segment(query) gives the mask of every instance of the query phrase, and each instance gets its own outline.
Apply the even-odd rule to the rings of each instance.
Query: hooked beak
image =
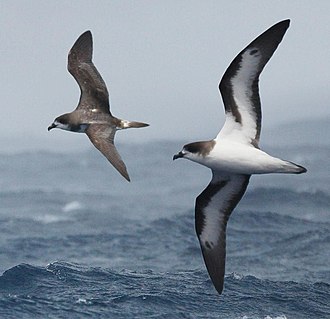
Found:
[[[181,150],[179,153],[174,155],[173,158],[173,160],[177,160],[176,159],[184,157],[184,154]]]
[[[48,132],[49,131],[52,129],[57,127],[56,124],[52,123],[48,128]]]

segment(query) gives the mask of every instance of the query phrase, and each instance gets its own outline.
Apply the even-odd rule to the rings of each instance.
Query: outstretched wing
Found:
[[[90,140],[93,144],[108,160],[127,181],[131,181],[130,180],[126,167],[117,150],[114,144],[114,138],[116,130],[115,128],[111,127],[107,124],[90,124],[86,131],[86,133]]]
[[[243,140],[256,146],[258,145],[261,127],[261,107],[258,84],[259,80],[259,76],[264,67],[271,57],[281,41],[289,25],[290,20],[284,20],[274,25],[259,36],[238,54],[227,69],[220,82],[219,87],[225,107],[226,119],[225,124],[217,137],[225,136],[241,141]]]
[[[196,198],[195,211],[195,225],[202,252],[207,269],[213,283],[217,291],[221,294],[223,287],[225,268],[226,244],[226,230],[227,222],[231,213],[242,197],[246,189],[249,182],[250,175],[225,175],[219,174],[213,171],[213,176],[211,181],[202,193]]]
[[[91,31],[85,31],[77,40],[71,49],[68,56],[68,70],[76,80],[79,85],[81,92],[80,100],[77,109],[96,110],[106,113],[110,113],[109,106],[109,94],[105,83],[94,65],[92,61],[93,45]]]

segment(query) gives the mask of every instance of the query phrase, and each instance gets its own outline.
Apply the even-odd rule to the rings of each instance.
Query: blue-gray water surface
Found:
[[[330,234],[330,176],[329,169],[330,147],[307,146],[267,148],[269,152],[306,166],[309,173],[302,175],[272,175],[252,177],[247,192],[229,220],[227,232],[227,258],[224,294],[219,296],[213,287],[204,265],[194,229],[194,199],[210,181],[210,170],[185,160],[172,162],[172,155],[181,149],[182,141],[161,141],[129,146],[119,144],[118,148],[127,165],[132,181],[128,184],[94,148],[80,152],[64,153],[42,151],[0,154],[0,318],[228,318],[253,319],[330,318]]]

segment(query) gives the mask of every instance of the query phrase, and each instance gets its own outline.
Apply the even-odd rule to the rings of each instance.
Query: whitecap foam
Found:
[[[64,207],[62,209],[63,212],[70,212],[76,210],[82,209],[83,207],[83,205],[78,201],[74,201],[70,202],[64,205]]]
[[[263,318],[266,319],[286,319],[288,318],[284,315],[276,316],[277,317],[272,317],[268,315],[265,317]],[[252,319],[256,317],[253,317],[245,315],[241,318],[244,319]]]
[[[234,272],[233,271],[232,275],[234,279],[238,280],[242,280],[244,277],[244,275]]]
[[[41,223],[46,224],[61,222],[70,220],[69,219],[69,218],[63,216],[59,216],[50,214],[43,214],[45,215],[34,216],[33,219],[34,220]]]
[[[82,298],[78,298],[78,301],[77,299],[76,303],[81,304],[89,304],[87,305],[92,304],[92,302],[87,300],[88,299]]]

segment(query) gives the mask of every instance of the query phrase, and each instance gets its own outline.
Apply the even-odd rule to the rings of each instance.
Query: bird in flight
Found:
[[[261,128],[261,107],[258,83],[260,74],[278,46],[290,24],[290,20],[284,20],[271,27],[255,39],[234,58],[221,79],[219,86],[224,105],[226,118],[224,125],[214,140],[195,142],[185,145],[179,153],[174,155],[173,159],[184,158],[208,167],[212,170],[212,178],[209,184],[196,199],[195,206],[195,227],[208,273],[218,293],[222,294],[224,281],[226,248],[226,230],[228,219],[245,192],[252,174],[283,173],[299,174],[308,171],[303,167],[291,162],[274,157],[261,150],[258,146]]]
[[[55,119],[53,123],[48,127],[48,131],[54,128],[80,133],[85,133],[93,144],[108,160],[127,181],[130,181],[129,175],[127,169],[114,144],[114,138],[117,130],[132,128],[139,128],[148,126],[149,124],[133,121],[123,120],[115,117],[110,113],[109,94],[105,83],[92,61],[93,45],[92,35],[90,31],[86,31],[77,39],[70,51],[68,57],[68,70],[78,83],[81,93],[78,105],[74,111],[61,115]]]

